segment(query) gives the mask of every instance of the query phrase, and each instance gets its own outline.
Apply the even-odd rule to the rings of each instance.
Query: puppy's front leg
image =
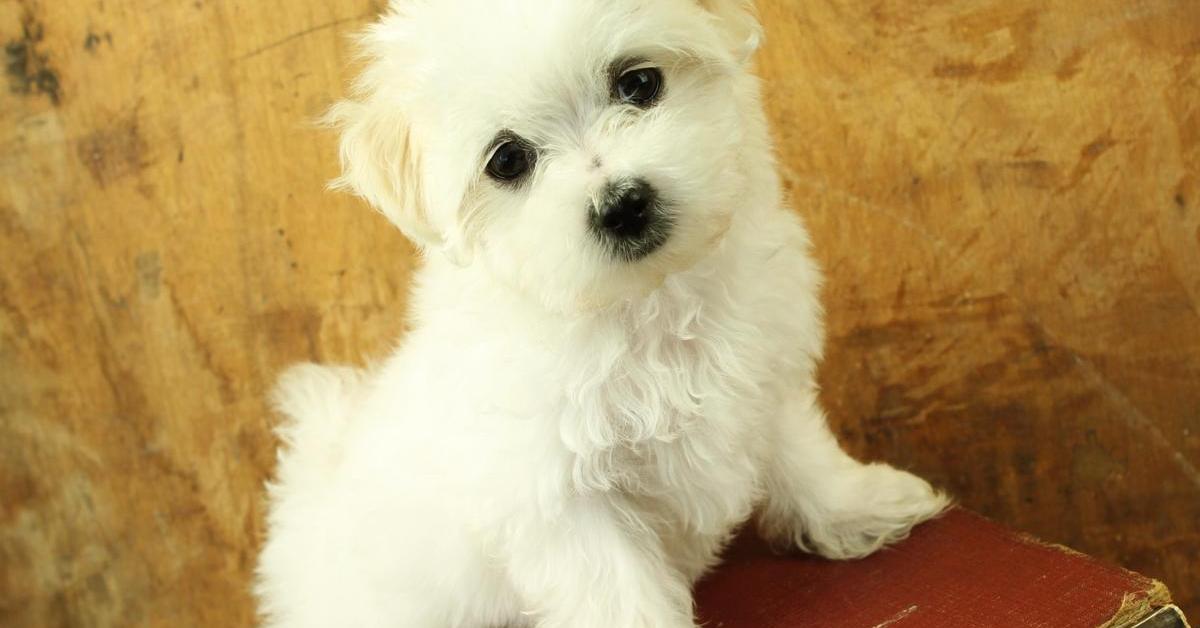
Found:
[[[760,515],[760,529],[767,538],[809,549],[829,558],[846,559],[862,557],[889,543],[905,537],[914,525],[939,514],[947,507],[949,500],[919,477],[882,463],[862,464],[843,451],[828,426],[813,389],[787,392],[775,425],[773,451],[766,470],[767,501]]]
[[[668,566],[660,541],[650,529],[639,524],[634,513],[623,507],[619,500],[601,496],[571,498],[559,513],[526,519],[510,528],[507,546],[509,576],[540,628],[695,628],[689,586],[683,576]]]

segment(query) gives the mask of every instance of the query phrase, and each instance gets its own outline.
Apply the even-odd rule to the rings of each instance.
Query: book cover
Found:
[[[1170,604],[1170,594],[1164,584],[1060,546],[1048,544],[1010,530],[963,509],[954,509],[940,518],[918,527],[907,540],[859,561],[837,562],[799,553],[775,554],[750,532],[744,534],[726,551],[726,562],[697,586],[697,600],[701,621],[710,628],[944,628],[1130,628],[1147,621],[1179,621],[1175,623],[1145,623],[1140,628],[1172,628],[1185,625],[1181,617],[1168,609],[1150,620],[1151,615]]]

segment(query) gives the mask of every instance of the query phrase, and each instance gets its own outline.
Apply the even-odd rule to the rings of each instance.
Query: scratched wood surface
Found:
[[[1005,522],[1164,579],[1194,616],[1200,616],[1200,4],[1193,0],[804,0],[761,0],[770,40],[760,59],[789,192],[812,229],[825,268],[832,343],[823,373],[824,397],[849,448],[917,470],[950,488],[966,504]],[[308,124],[343,90],[350,73],[346,36],[381,8],[372,0],[195,0],[183,2],[0,0],[0,37],[5,57],[0,116],[0,626],[247,626],[254,621],[247,586],[262,529],[260,487],[274,464],[263,393],[281,366],[299,359],[362,362],[400,335],[412,252],[396,232],[358,202],[322,190],[335,168],[332,138]]]

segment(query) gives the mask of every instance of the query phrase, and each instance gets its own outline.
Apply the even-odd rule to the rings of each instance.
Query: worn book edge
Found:
[[[1171,613],[1184,628],[1190,628],[1181,611],[1175,607],[1168,587],[1162,582],[1122,568],[1130,576],[1144,585],[1143,589],[1125,593],[1117,611],[1109,620],[1097,628],[1158,628],[1144,624],[1157,610],[1174,609]],[[1051,548],[1066,554],[1094,560],[1094,558],[1065,545],[1047,542],[1027,533],[1015,533],[1016,537],[1023,542]]]
[[[1134,628],[1156,609],[1172,605],[1171,593],[1164,583],[1120,567],[1120,570],[1145,586],[1139,591],[1130,591],[1121,598],[1121,605],[1110,619],[1096,628]],[[1019,532],[1012,535],[1022,542],[1058,551],[1069,556],[1077,556],[1093,562],[1097,559],[1080,551],[1058,543],[1050,543],[1026,533]],[[1179,615],[1182,621],[1183,615],[1181,611]],[[1183,626],[1187,626],[1186,619]]]
[[[1151,579],[1146,579],[1149,586],[1144,590],[1126,593],[1123,598],[1120,607],[1111,619],[1098,628],[1130,628],[1145,618],[1156,608],[1171,605],[1172,601],[1168,589],[1162,582]]]

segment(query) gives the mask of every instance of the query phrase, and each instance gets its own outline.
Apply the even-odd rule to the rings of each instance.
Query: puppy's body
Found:
[[[706,52],[730,67],[720,81],[680,71],[656,115],[715,115],[690,139],[730,154],[730,164],[710,164],[711,158],[680,156],[650,179],[674,205],[670,239],[644,259],[600,259],[574,227],[541,235],[567,241],[539,248],[514,221],[545,208],[569,213],[570,180],[617,176],[602,163],[655,171],[659,157],[621,150],[577,160],[553,138],[544,138],[536,176],[523,191],[469,183],[456,205],[508,205],[514,215],[487,216],[486,227],[439,227],[436,208],[423,207],[419,227],[403,202],[373,199],[419,242],[433,232],[444,249],[475,229],[486,232],[469,256],[429,254],[414,283],[412,330],[394,355],[371,373],[304,365],[286,374],[276,399],[290,419],[273,491],[269,538],[261,558],[259,594],[270,626],[433,627],[531,625],[568,628],[694,627],[689,586],[709,567],[732,530],[758,508],[764,533],[838,559],[865,555],[943,509],[946,501],[916,477],[883,465],[861,465],[841,452],[815,401],[814,369],[823,344],[816,271],[800,221],[783,206],[755,83],[731,55],[743,33],[719,25],[747,23],[737,2],[698,7],[690,0],[609,3],[573,0],[515,13],[554,36],[573,21],[601,23],[619,6],[657,26],[655,15],[686,32],[716,18]],[[580,145],[600,145],[616,131],[597,106],[595,125],[580,120]],[[396,15],[432,28],[444,14],[417,9]],[[347,183],[366,196],[385,196],[360,174]],[[357,109],[345,124],[349,138],[368,109]],[[726,102],[709,105],[711,79]],[[348,146],[352,178],[361,147]],[[358,106],[366,107],[382,87],[374,84]],[[671,122],[638,119],[624,129]],[[723,180],[697,180],[706,167]],[[642,132],[658,142],[666,137],[647,127]],[[560,21],[546,27],[539,10]],[[610,56],[627,55],[615,41]],[[633,42],[634,53],[655,53]]]

